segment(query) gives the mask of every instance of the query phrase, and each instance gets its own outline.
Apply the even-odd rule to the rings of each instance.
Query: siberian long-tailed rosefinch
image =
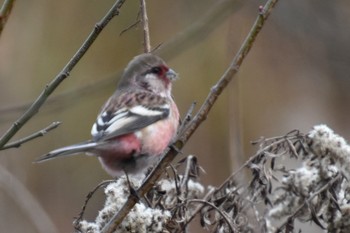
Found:
[[[93,139],[88,141],[57,149],[39,158],[37,162],[45,161],[53,158],[71,155],[84,152],[90,155],[94,155],[98,157],[104,169],[112,176],[121,176],[124,172],[131,173],[140,173],[156,161],[169,144],[175,137],[179,123],[179,113],[176,105],[171,95],[172,82],[177,76],[175,72],[167,66],[165,62],[160,58],[151,54],[142,54],[134,58],[125,69],[120,82],[115,92],[104,105],[93,126],[91,132]]]

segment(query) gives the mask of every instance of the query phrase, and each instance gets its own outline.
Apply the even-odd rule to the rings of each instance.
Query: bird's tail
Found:
[[[50,152],[49,153],[42,156],[41,156],[34,161],[34,163],[38,163],[53,159],[58,157],[62,157],[74,155],[80,153],[91,151],[92,148],[96,147],[97,143],[95,142],[87,141],[85,142],[68,146],[57,149]]]

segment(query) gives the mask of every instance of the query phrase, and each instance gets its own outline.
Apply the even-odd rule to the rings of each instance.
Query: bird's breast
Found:
[[[164,151],[172,140],[173,140],[176,135],[179,122],[179,114],[177,110],[176,105],[170,113],[169,117],[166,118],[148,126],[141,130],[140,130],[134,134],[140,139],[141,145],[141,153],[143,154],[158,155],[164,152]]]

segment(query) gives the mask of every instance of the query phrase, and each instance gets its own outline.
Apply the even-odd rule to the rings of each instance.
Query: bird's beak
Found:
[[[176,72],[174,70],[170,69],[165,73],[167,74],[165,74],[168,79],[172,81],[177,79],[177,75],[178,76]]]

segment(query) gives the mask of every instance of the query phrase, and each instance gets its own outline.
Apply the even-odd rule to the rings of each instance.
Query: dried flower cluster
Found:
[[[350,173],[350,147],[343,138],[337,135],[325,125],[320,125],[314,127],[307,135],[295,130],[284,136],[264,139],[253,143],[259,145],[257,153],[253,156],[237,171],[230,176],[220,187],[212,189],[212,193],[205,199],[205,204],[201,209],[202,226],[214,232],[301,232],[295,223],[296,218],[302,222],[312,222],[327,232],[346,233],[350,228],[350,187],[348,182]],[[241,176],[247,168],[251,173],[251,179],[238,182],[237,177]]]
[[[95,233],[100,232],[101,230],[113,216],[116,213],[120,210],[128,198],[130,191],[129,185],[125,176],[118,178],[118,180],[110,184],[105,188],[106,200],[104,208],[99,213],[95,221],[95,222],[80,221],[77,228],[78,232]],[[135,204],[135,206],[123,222],[118,228],[116,232],[163,232],[164,224],[172,217],[169,211],[158,209],[153,209],[148,207],[142,203]],[[139,179],[133,179],[129,176],[131,182],[134,187],[138,187],[141,183]]]
[[[119,226],[115,232],[147,232],[151,233],[164,232],[170,232],[166,229],[177,224],[182,221],[180,215],[190,213],[183,211],[179,211],[185,209],[190,212],[191,206],[186,200],[193,198],[197,198],[202,196],[204,192],[204,188],[200,183],[196,182],[188,176],[183,176],[177,175],[172,179],[170,178],[159,181],[149,193],[146,198],[141,198]],[[142,178],[129,176],[129,183],[126,176],[122,176],[115,181],[109,184],[105,189],[106,200],[104,208],[99,213],[94,223],[83,220],[79,220],[75,225],[77,232],[88,233],[99,233],[110,220],[123,206],[130,194],[130,185],[136,190],[142,183]],[[184,199],[178,199],[181,195]]]
[[[324,125],[314,126],[313,130],[305,137],[306,144],[302,152],[302,165],[296,169],[287,171],[277,191],[273,196],[272,205],[267,214],[267,228],[269,232],[274,232],[277,230],[272,225],[270,220],[286,217],[285,224],[281,226],[278,230],[291,228],[293,220],[296,218],[303,221],[312,221],[328,232],[347,232],[350,227],[350,198],[349,192],[350,188],[348,180],[350,173],[350,147],[343,138],[335,134],[331,129]]]
[[[275,233],[280,232],[301,232],[295,223],[296,218],[301,222],[312,222],[326,232],[334,233],[346,233],[350,227],[350,188],[348,180],[350,179],[350,147],[343,138],[337,135],[325,125],[320,125],[314,127],[307,135],[295,130],[283,136],[271,138],[263,138],[253,144],[260,146],[257,151],[240,169],[236,171],[219,187],[209,187],[205,190],[203,186],[196,181],[200,170],[194,156],[189,156],[179,164],[186,165],[182,172],[172,166],[173,175],[160,181],[132,210],[119,227],[116,232],[185,232],[188,225],[197,215],[203,228],[210,232],[242,232],[246,233],[255,232]],[[130,188],[124,176],[108,186],[105,190],[107,197],[104,209],[99,214],[94,223],[80,221],[78,227],[79,232],[99,232],[112,216],[122,207],[129,195]],[[131,180],[133,188],[141,185],[139,181]],[[248,180],[244,175],[248,170],[251,174]]]

